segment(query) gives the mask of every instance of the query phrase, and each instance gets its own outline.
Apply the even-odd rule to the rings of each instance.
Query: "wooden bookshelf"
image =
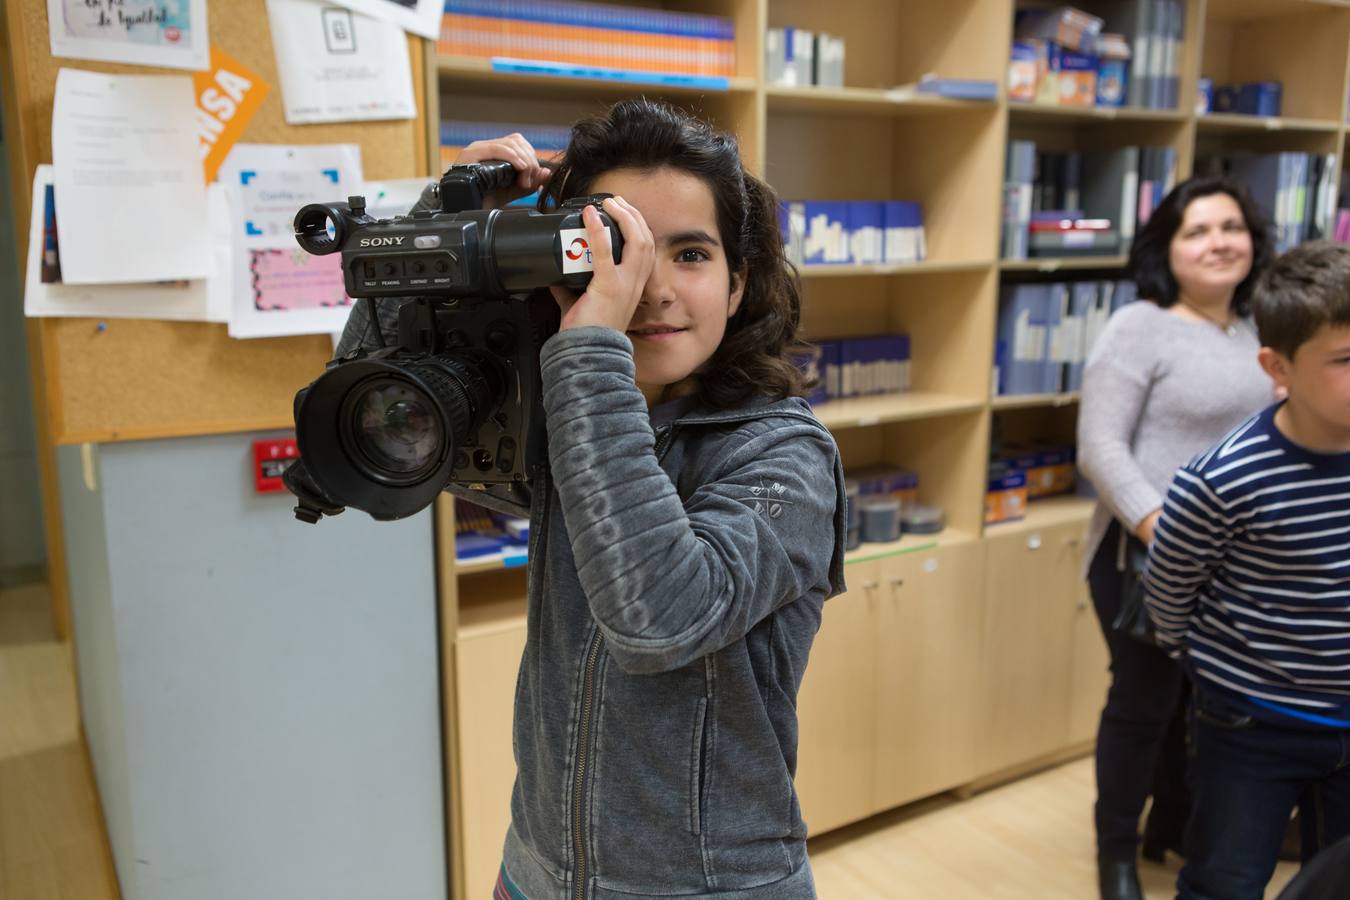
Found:
[[[990,405],[993,410],[1000,411],[1041,407],[1061,407],[1073,405],[1079,403],[1080,395],[1077,391],[1061,393],[1013,395],[1002,395],[991,398]]]
[[[801,87],[769,87],[765,90],[768,111],[772,113],[808,113],[831,116],[868,115],[902,118],[937,117],[955,114],[998,114],[998,102],[952,99],[927,95],[910,90],[886,89]]]
[[[801,266],[804,335],[816,339],[902,331],[914,341],[910,393],[836,401],[815,407],[818,416],[834,433],[848,467],[887,463],[918,471],[922,501],[946,511],[946,531],[851,550],[846,558],[850,592],[827,603],[825,635],[858,610],[871,584],[883,591],[867,602],[904,608],[900,593],[882,600],[889,579],[931,563],[968,569],[984,587],[979,612],[980,649],[967,664],[980,672],[978,690],[948,699],[991,722],[970,740],[991,749],[961,763],[963,778],[920,786],[914,796],[1015,769],[1029,759],[1014,720],[986,714],[988,704],[1007,700],[999,684],[1026,687],[1019,712],[1057,749],[1092,736],[1068,722],[1066,681],[1096,687],[1104,657],[1079,579],[1083,537],[1094,501],[1071,496],[1033,502],[1021,521],[984,527],[982,509],[991,432],[1069,441],[1074,433],[1079,395],[989,396],[1000,283],[1041,277],[1121,277],[1126,255],[998,260],[1005,151],[1009,138],[1027,138],[1051,150],[1098,150],[1127,145],[1174,148],[1178,180],[1192,172],[1198,154],[1221,150],[1345,152],[1347,77],[1350,73],[1350,0],[1185,0],[1186,31],[1179,75],[1179,109],[1066,109],[1007,101],[1004,88],[1015,0],[963,0],[958,10],[930,0],[866,0],[829,6],[809,0],[705,0],[696,9],[736,20],[737,70],[724,91],[497,73],[480,60],[440,59],[429,65],[430,101],[453,118],[562,126],[618,97],[641,94],[669,99],[738,134],[746,161],[787,199],[917,200],[924,208],[929,259],[910,265]],[[441,583],[446,641],[464,647],[513,647],[524,637],[523,573],[496,560],[457,564],[442,526]],[[770,86],[764,79],[764,28],[787,26],[827,32],[847,42],[844,88]],[[812,755],[813,730],[828,718],[812,706],[822,687],[807,685],[801,709],[805,781],[828,788],[803,792],[805,804],[824,796],[858,796],[861,805],[822,818],[840,824],[882,809],[892,795],[857,782],[859,770],[821,771]],[[1219,84],[1271,79],[1284,82],[1283,116],[1273,119],[1195,113],[1194,100],[1201,75]],[[897,90],[932,71],[943,77],[989,79],[1001,86],[995,102],[958,101]],[[1065,635],[1031,648],[1050,661],[1021,658],[1007,640],[1019,621],[1065,625]],[[457,845],[455,896],[474,896],[486,886],[473,874],[498,862],[464,860],[465,846]],[[453,750],[446,760],[454,784],[480,776],[467,756],[463,771]],[[858,641],[885,631],[884,616],[858,623]],[[484,825],[459,818],[472,812],[452,805],[452,834]],[[807,676],[848,668],[816,655]],[[446,697],[469,696],[450,668]],[[510,686],[475,683],[480,687],[509,702]],[[458,723],[457,700],[447,701],[447,723]],[[463,714],[471,719],[484,704],[470,698]]]
[[[814,406],[813,410],[819,420],[832,430],[868,427],[886,423],[980,411],[984,405],[982,400],[921,392],[900,393],[838,400]]]
[[[844,278],[855,278],[865,276],[882,276],[950,272],[983,272],[990,268],[992,261],[986,259],[966,262],[958,261],[927,261],[912,263],[860,265],[805,265],[797,267],[801,279]]]
[[[1127,256],[1093,256],[1091,257],[1053,257],[1031,258],[1023,260],[1000,260],[998,264],[999,269],[1004,272],[1032,272],[1049,273],[1066,270],[1119,269],[1124,268],[1128,261]]]
[[[1072,122],[1097,123],[1103,122],[1180,123],[1188,120],[1188,114],[1184,111],[1127,107],[1062,107],[1033,103],[1010,101],[1008,105],[1008,114],[1012,122],[1040,122],[1060,124]]]
[[[1273,132],[1329,134],[1339,133],[1342,129],[1342,123],[1329,120],[1301,119],[1282,117],[1267,117],[1218,113],[1211,113],[1197,117],[1197,127],[1203,132]]]

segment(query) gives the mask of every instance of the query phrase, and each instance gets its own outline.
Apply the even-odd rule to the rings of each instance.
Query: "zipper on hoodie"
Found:
[[[603,644],[603,636],[597,628],[587,652],[584,669],[582,707],[578,730],[578,746],[577,763],[574,769],[573,800],[573,829],[575,837],[576,870],[574,900],[585,900],[588,862],[586,847],[587,841],[583,826],[584,808],[584,789],[591,736],[591,725],[594,713],[594,680],[600,652]]]
[[[586,882],[588,875],[587,838],[584,827],[584,803],[585,785],[594,710],[595,674],[604,638],[597,628],[586,653],[583,678],[581,713],[578,728],[578,740],[577,761],[574,768],[572,821],[576,861],[573,900],[584,900],[586,893]],[[655,454],[659,462],[667,449],[675,428],[671,424],[659,437],[655,446]]]

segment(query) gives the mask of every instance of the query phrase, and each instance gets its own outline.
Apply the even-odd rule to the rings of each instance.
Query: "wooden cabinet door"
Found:
[[[516,772],[512,740],[512,722],[517,676],[526,638],[524,622],[460,639],[456,644],[456,700],[457,704],[458,796],[450,799],[460,806],[462,829],[457,837],[463,853],[464,897],[489,897],[498,874],[504,840],[510,823],[510,800]]]
[[[799,748],[796,787],[809,832],[814,835],[872,814],[873,735],[875,727],[875,622],[879,588],[879,562],[871,561],[850,564],[846,574],[850,590],[825,602],[821,629],[816,636],[798,698]]]
[[[882,559],[881,594],[876,632],[877,654],[876,756],[873,800],[875,809],[888,809],[974,780],[979,637],[977,619],[980,596],[979,546],[974,543]]]
[[[984,776],[1063,749],[1068,743],[1069,685],[1072,671],[1073,603],[1064,595],[1062,574],[1076,553],[1072,542],[1081,525],[1071,523],[1036,529],[1020,529],[986,536],[985,548],[982,644],[982,688],[981,735],[978,743],[977,769]]]
[[[1076,536],[1077,540],[1063,574],[1065,591],[1073,607],[1073,627],[1068,736],[1071,745],[1095,741],[1101,713],[1111,680],[1109,655],[1082,570],[1087,528],[1086,524],[1079,526]]]

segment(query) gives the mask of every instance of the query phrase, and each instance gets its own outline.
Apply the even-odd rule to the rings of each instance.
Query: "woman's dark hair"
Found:
[[[541,209],[588,193],[604,173],[622,168],[650,171],[666,166],[701,178],[711,190],[722,244],[733,280],[745,269],[744,291],[738,311],[729,319],[725,335],[697,381],[699,399],[717,409],[733,408],[757,393],[776,399],[803,393],[806,379],[787,354],[804,346],[796,339],[800,320],[800,292],[796,272],[785,256],[778,221],[776,195],[770,187],[744,170],[735,138],[669,104],[645,99],[620,100],[602,114],[579,121],[572,127],[569,145],[539,200]]]
[[[1251,292],[1256,281],[1273,256],[1273,245],[1268,220],[1242,184],[1225,178],[1199,176],[1183,181],[1170,191],[1153,211],[1148,221],[1135,235],[1129,254],[1128,272],[1137,285],[1139,298],[1151,300],[1161,307],[1169,307],[1176,303],[1179,289],[1170,267],[1170,244],[1183,223],[1186,209],[1196,199],[1221,193],[1231,196],[1239,207],[1251,237],[1252,251],[1252,269],[1234,291],[1232,308],[1239,315],[1249,315]]]

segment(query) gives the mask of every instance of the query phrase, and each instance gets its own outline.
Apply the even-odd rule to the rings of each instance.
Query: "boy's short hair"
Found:
[[[1261,343],[1292,359],[1298,348],[1309,341],[1324,324],[1350,325],[1350,245],[1332,241],[1315,241],[1298,246],[1276,259],[1259,277],[1253,293],[1254,315]]]

